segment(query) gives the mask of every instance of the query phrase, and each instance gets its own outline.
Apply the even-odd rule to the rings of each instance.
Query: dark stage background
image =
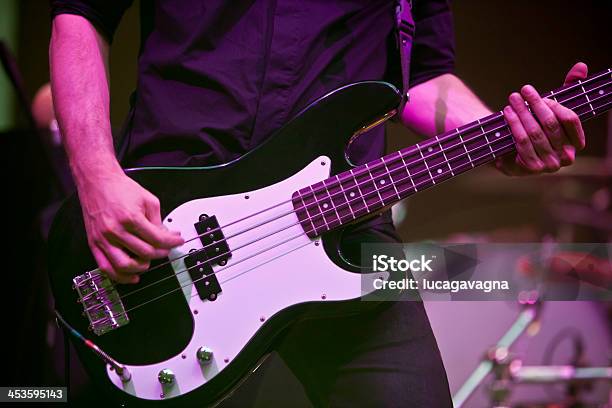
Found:
[[[529,82],[544,91],[560,86],[566,72],[573,63],[584,60],[594,72],[610,67],[612,52],[611,29],[612,5],[610,1],[522,0],[514,1],[492,0],[455,0],[454,5],[457,45],[457,73],[494,109],[501,108],[510,92]],[[0,138],[4,180],[3,184],[5,256],[4,283],[0,285],[0,297],[5,301],[2,327],[4,367],[0,385],[59,384],[63,382],[61,351],[49,312],[49,299],[44,268],[44,228],[39,221],[48,219],[43,211],[54,198],[53,174],[37,137],[29,131],[27,119],[15,100],[13,107],[16,126],[3,133]],[[558,175],[529,179],[504,178],[490,169],[479,169],[470,174],[411,199],[409,204],[397,208],[396,215],[401,234],[405,240],[462,238],[506,241],[539,241],[546,235],[565,239],[609,242],[609,233],[586,233],[574,227],[569,228],[551,215],[548,205],[560,188],[566,186]],[[49,80],[47,51],[50,29],[48,2],[43,0],[22,0],[17,2],[17,37],[12,49],[22,74],[26,93],[31,99],[37,90]],[[137,1],[123,19],[113,44],[111,55],[111,112],[113,127],[119,128],[128,108],[128,97],[135,84],[139,38],[138,5]],[[246,401],[255,400],[254,406],[308,406],[300,387],[291,377],[278,359],[272,359],[271,363],[264,366],[226,406],[242,406]],[[483,341],[472,347],[474,359],[463,363],[464,367],[457,369],[449,356],[454,349],[445,347],[444,331],[437,332],[453,390],[465,379],[467,371],[474,367],[481,351],[497,337],[492,326],[469,306],[463,306],[465,315],[452,319],[475,318]],[[581,154],[576,168],[589,171],[592,161],[606,157],[608,119],[603,117],[585,124],[588,143],[586,151]],[[394,124],[390,124],[388,146],[394,150],[417,141],[416,136]],[[589,328],[605,336],[592,345],[596,356],[611,340],[600,320],[595,319]],[[438,304],[430,310],[435,330],[445,325],[445,311]],[[582,316],[600,313],[589,306],[568,317],[581,321]],[[510,321],[514,308],[498,309],[501,322]],[[49,344],[54,344],[55,355],[49,353]],[[605,364],[608,359],[601,355],[600,363]],[[560,326],[551,324],[551,333]]]

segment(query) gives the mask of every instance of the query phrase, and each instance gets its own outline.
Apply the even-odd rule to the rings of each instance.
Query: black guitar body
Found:
[[[162,218],[182,203],[199,198],[229,195],[262,188],[288,178],[323,154],[332,160],[332,174],[337,174],[350,168],[345,158],[346,147],[350,137],[361,128],[377,121],[396,108],[399,102],[399,92],[387,83],[370,81],[345,86],[317,100],[255,150],[230,163],[209,168],[140,168],[127,170],[127,174],[160,199]],[[89,323],[72,285],[74,277],[96,268],[95,262],[88,248],[79,201],[73,196],[63,206],[57,215],[52,228],[49,245],[49,273],[57,310],[69,324],[119,362],[132,365],[151,364],[178,354],[191,338],[194,327],[192,315],[180,290],[147,307],[130,312],[130,324],[100,336],[88,330]],[[126,406],[212,406],[230,392],[258,363],[266,353],[275,336],[292,321],[306,313],[316,313],[313,308],[329,308],[333,306],[318,302],[290,308],[270,318],[240,355],[203,387],[185,395],[163,400],[145,400],[136,398],[118,389],[108,379],[105,363],[79,341],[74,341],[78,354],[95,384],[101,387],[119,404]],[[116,285],[121,295],[161,277],[172,277],[159,285],[141,292],[126,300],[126,308],[176,288],[180,285],[171,268],[167,266],[150,279],[145,272],[138,285]],[[355,270],[338,253],[338,242],[341,231],[335,230],[322,236],[327,255],[338,265],[347,270]]]

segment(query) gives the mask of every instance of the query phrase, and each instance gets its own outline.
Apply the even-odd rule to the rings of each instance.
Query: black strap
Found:
[[[402,98],[399,110],[400,114],[408,100],[409,81],[410,75],[410,58],[414,35],[415,30],[415,26],[412,14],[412,0],[398,0],[396,10],[397,36],[401,67],[402,85]]]

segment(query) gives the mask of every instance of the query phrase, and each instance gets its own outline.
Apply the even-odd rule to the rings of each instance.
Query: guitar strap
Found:
[[[401,113],[409,97],[410,59],[415,29],[414,20],[412,14],[412,0],[397,0],[396,11],[396,30],[397,46],[399,50],[402,82],[402,97],[398,113]]]

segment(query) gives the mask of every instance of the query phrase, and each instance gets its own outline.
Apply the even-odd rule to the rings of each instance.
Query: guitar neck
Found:
[[[312,238],[332,229],[381,210],[411,195],[477,167],[491,162],[501,156],[516,151],[511,131],[501,111],[490,115],[417,144],[339,174],[323,181],[301,189],[293,194],[293,201],[299,221],[307,234]],[[583,122],[608,111],[612,106],[612,68],[575,83],[542,95],[572,109]]]

